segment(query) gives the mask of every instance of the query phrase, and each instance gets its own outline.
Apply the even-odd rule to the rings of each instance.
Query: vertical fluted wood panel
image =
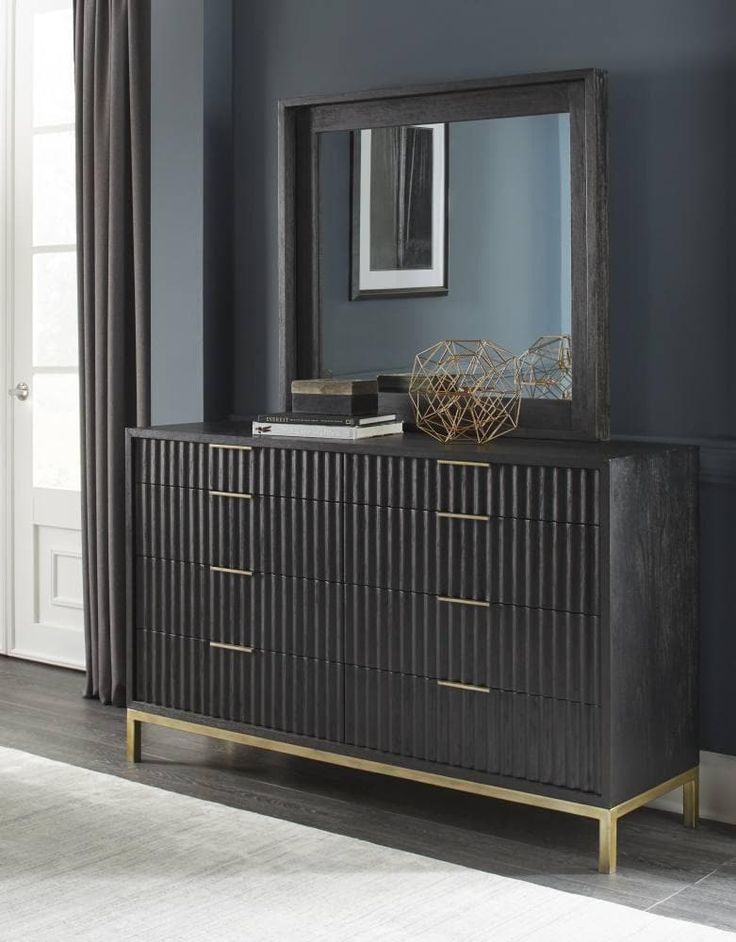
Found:
[[[208,563],[207,492],[194,489],[143,484],[136,484],[135,542],[137,555],[198,563]]]
[[[287,655],[256,652],[251,654],[214,648],[206,642],[140,630],[137,634],[137,646],[135,697],[138,701],[249,724],[255,726],[340,742],[343,738],[343,673],[340,665]]]
[[[380,588],[347,585],[345,590],[345,659],[348,664],[413,675],[436,677],[442,642],[439,636],[436,598],[425,594],[399,592]],[[462,606],[470,617],[472,607]],[[473,608],[473,614],[481,611]]]
[[[147,631],[137,631],[136,636],[136,661],[135,698],[140,701],[180,710],[203,714],[207,713],[208,703],[206,661],[208,647],[204,642]]]
[[[491,496],[490,505],[493,516],[515,517],[564,523],[595,524],[599,523],[599,472],[595,469],[497,464],[493,466],[490,476]]]
[[[281,448],[252,446],[251,450],[223,448],[213,444],[209,446],[209,487],[217,490],[314,500],[341,501],[343,492],[342,453],[310,450],[294,448]]]
[[[386,672],[347,667],[345,739],[350,744],[400,756],[596,793],[600,790],[599,709],[593,706],[515,693],[498,692],[482,693],[443,687],[431,680]]]
[[[440,518],[436,513],[357,505],[346,506],[345,579],[347,583],[462,598],[591,614],[599,611],[599,527],[510,518],[493,518],[489,521]]]
[[[261,727],[338,742],[343,741],[343,669],[340,665],[304,658],[256,652],[250,654],[214,648],[209,649],[209,682],[210,696],[209,715]]]
[[[135,478],[137,482],[144,483],[196,488],[205,487],[207,480],[207,445],[191,441],[136,438],[133,442],[135,461]]]
[[[514,605],[546,608],[561,611],[595,614],[599,612],[600,599],[599,556],[599,527],[573,524],[555,524],[539,521],[510,518],[498,518],[493,522],[494,542],[493,601]]]
[[[489,522],[441,518],[436,513],[359,505],[345,506],[347,533],[345,548],[345,579],[348,583],[483,600],[490,598],[491,582],[492,539],[493,531]]]
[[[349,744],[395,755],[432,760],[436,758],[438,716],[435,684],[411,676],[345,666],[345,741]]]
[[[343,655],[343,587],[339,584],[256,573],[252,577],[211,571],[209,583],[210,591],[208,626],[211,640],[251,646],[258,649],[341,662]]]
[[[209,639],[208,598],[209,569],[204,566],[176,561],[140,557],[136,558],[136,605],[134,619],[136,629],[203,639]]]
[[[490,611],[490,642],[488,646],[488,684],[493,687],[539,695],[543,697],[582,702],[595,705],[600,704],[600,622],[598,618],[584,615],[505,605],[494,605]]]
[[[215,571],[206,566],[139,556],[136,561],[136,585],[135,628],[182,636],[255,647],[259,649],[335,661],[342,661],[343,605],[343,587],[337,584],[257,573],[251,577]]]
[[[433,508],[437,507],[437,485],[436,462],[423,458],[385,455],[345,454],[346,498],[347,502],[384,507]]]
[[[394,672],[488,686],[499,689],[596,704],[600,703],[600,625],[597,617],[495,604],[489,608],[439,602],[436,597],[367,587],[346,586],[345,617],[345,661],[350,664]]]
[[[435,459],[398,456],[348,454],[344,456],[346,475],[346,501],[376,506],[517,517],[567,523],[598,524],[599,472],[595,469],[505,464],[446,464]]]
[[[208,499],[210,523],[210,564],[218,566],[338,582],[341,576],[343,531],[341,505],[326,502],[258,496],[250,500],[209,494]]]
[[[436,482],[436,499],[434,504],[423,505],[429,509],[434,508],[451,512],[482,514],[492,513],[491,494],[491,486],[494,470],[491,466],[473,465],[453,465],[430,461],[430,470]]]
[[[334,503],[257,496],[250,500],[234,497],[225,497],[199,490],[138,484],[136,490],[135,542],[137,555],[330,581],[339,581],[341,577],[343,533],[342,506]]]

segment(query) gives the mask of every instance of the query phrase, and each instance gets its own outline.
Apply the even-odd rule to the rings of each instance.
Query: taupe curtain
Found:
[[[82,458],[82,508],[87,676],[85,695],[116,705],[125,704],[125,605],[125,503],[124,428],[149,422],[150,249],[149,72],[149,0],[76,0],[74,7],[75,81],[77,116],[77,199],[79,334]]]

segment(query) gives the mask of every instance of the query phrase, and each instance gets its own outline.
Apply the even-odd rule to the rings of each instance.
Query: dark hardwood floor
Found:
[[[611,877],[597,874],[597,824],[560,814],[338,768],[147,726],[143,730],[143,763],[130,766],[125,759],[124,711],[82,699],[83,677],[80,673],[0,657],[0,745],[17,749],[165,789],[483,870],[736,932],[736,828],[705,821],[695,832],[684,829],[677,817],[645,808],[626,817],[619,825],[619,872]]]

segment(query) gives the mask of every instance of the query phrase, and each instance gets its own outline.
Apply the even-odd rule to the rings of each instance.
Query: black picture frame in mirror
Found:
[[[403,297],[440,296],[448,294],[449,137],[447,123],[356,130],[351,133],[351,207],[350,300]],[[383,180],[384,186],[392,190],[382,200],[392,211],[384,222],[382,238],[375,238],[376,183],[381,179],[371,159],[378,131],[397,138],[384,144],[397,150],[392,180]],[[427,174],[414,172],[414,162],[429,162]],[[375,258],[377,248],[383,256],[391,254],[393,258]],[[403,217],[410,217],[412,225],[402,223]]]
[[[319,133],[326,131],[342,131],[492,118],[569,113],[570,127],[571,273],[572,399],[523,398],[516,436],[600,441],[609,438],[608,298],[609,294],[607,181],[606,76],[601,70],[587,69],[426,86],[408,87],[279,102],[279,275],[281,408],[289,408],[291,379],[320,377],[319,242]],[[410,415],[408,397],[396,393],[395,410]]]

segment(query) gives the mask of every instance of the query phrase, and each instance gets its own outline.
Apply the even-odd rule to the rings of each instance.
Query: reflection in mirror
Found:
[[[519,355],[541,337],[571,335],[570,128],[567,113],[353,132],[337,131],[319,134],[320,356],[322,376],[374,377],[385,373],[410,373],[415,355],[441,339],[490,339]],[[542,383],[523,395],[559,397],[559,389],[547,391]],[[561,367],[569,366],[572,353],[568,342],[549,348],[563,351]],[[563,398],[570,398],[569,376]]]
[[[447,164],[447,141],[446,124],[364,129],[352,135],[352,164],[353,180],[351,214],[352,243],[351,268],[352,298],[446,294]]]

